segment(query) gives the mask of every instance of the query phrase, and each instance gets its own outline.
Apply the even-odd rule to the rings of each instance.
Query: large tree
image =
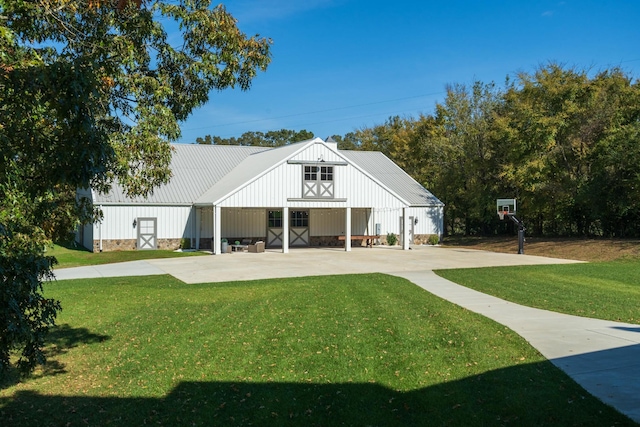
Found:
[[[640,158],[637,153],[640,86],[621,70],[613,69],[591,75],[587,70],[563,67],[554,63],[539,67],[534,73],[520,73],[505,94],[505,101],[496,118],[496,130],[505,149],[501,164],[501,174],[505,183],[517,189],[518,195],[526,206],[528,220],[536,234],[628,234],[627,226],[632,225],[637,233],[638,210],[640,203],[636,189],[639,183],[637,172]]]
[[[496,198],[495,188],[497,184],[498,169],[495,160],[496,152],[507,147],[496,147],[492,129],[495,109],[502,103],[502,94],[493,83],[487,84],[476,81],[471,87],[461,84],[447,85],[447,95],[444,102],[436,104],[436,115],[447,142],[443,159],[446,166],[441,169],[437,191],[439,196],[445,200],[445,216],[453,234],[460,226],[465,234],[487,233],[494,217],[493,204]]]
[[[206,103],[212,90],[236,87],[246,90],[259,70],[265,70],[270,60],[270,40],[258,36],[248,37],[239,30],[234,19],[223,6],[211,7],[209,0],[154,1],[150,0],[0,0],[0,285],[0,371],[9,368],[12,350],[22,350],[18,365],[25,373],[44,360],[42,350],[46,331],[54,322],[60,303],[42,296],[42,285],[52,277],[51,269],[56,260],[45,256],[44,249],[53,239],[68,233],[76,224],[91,217],[94,210],[85,201],[75,199],[75,189],[90,187],[105,192],[116,178],[130,195],[145,195],[170,179],[170,143],[180,136],[180,124],[196,108]]]

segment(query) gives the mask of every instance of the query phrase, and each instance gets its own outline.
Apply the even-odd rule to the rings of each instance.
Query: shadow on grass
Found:
[[[80,344],[90,344],[103,342],[109,339],[109,336],[93,333],[85,328],[73,328],[68,324],[61,325],[58,325],[52,328],[47,335],[47,345],[52,346],[52,355],[60,354],[65,352],[69,349],[76,347]]]
[[[56,357],[66,353],[71,349],[80,345],[98,343],[110,339],[109,336],[93,333],[85,328],[73,328],[67,324],[58,325],[50,329],[46,339],[44,352],[47,359],[46,363],[37,373],[30,376],[30,378],[36,378],[61,374],[66,373],[65,365],[56,360]],[[0,380],[0,390],[7,388],[18,383],[21,379],[18,371],[13,366]]]
[[[55,242],[56,244],[57,245],[61,247],[70,251],[74,251],[84,253],[91,253],[90,249],[85,248],[80,244],[74,241],[70,241],[68,242]]]
[[[30,391],[17,391],[12,397],[0,398],[0,415],[4,426],[89,425],[258,425],[263,426],[332,425],[463,425],[467,426],[502,425],[580,425],[584,426],[619,425],[635,425],[632,421],[596,400],[568,378],[559,375],[549,361],[515,366],[407,392],[396,391],[375,383],[351,383],[325,384],[309,383],[181,382],[165,398],[124,397],[49,396]]]

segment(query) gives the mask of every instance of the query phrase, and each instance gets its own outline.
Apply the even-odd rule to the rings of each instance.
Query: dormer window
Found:
[[[308,165],[303,165],[304,171],[303,196],[305,198],[334,198],[334,166]]]

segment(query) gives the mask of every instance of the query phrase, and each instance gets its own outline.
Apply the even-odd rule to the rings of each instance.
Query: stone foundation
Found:
[[[415,245],[428,245],[429,243],[428,241],[431,235],[432,234],[415,234],[413,240]]]
[[[325,246],[334,247],[344,247],[346,243],[342,240],[338,240],[338,236],[310,236],[310,247],[321,247]],[[361,239],[357,240],[351,240],[351,247],[366,246],[367,240],[365,239]],[[374,239],[374,245],[378,244]],[[381,238],[382,241],[382,235]]]
[[[113,240],[102,240],[102,251],[105,252],[114,251],[137,250],[137,239],[115,239]],[[175,250],[180,248],[181,242],[182,239],[157,239],[157,249],[162,250]],[[100,240],[93,240],[93,252],[100,252]],[[208,239],[210,244],[210,239]]]
[[[200,238],[199,241],[199,249],[202,250],[211,250],[212,248],[212,238]]]
[[[344,242],[339,241],[337,236],[310,236],[309,238],[310,242],[310,246],[325,247],[329,246],[330,247],[337,247],[344,246]]]
[[[133,250],[137,250],[137,241],[134,239],[116,239],[112,240],[102,240],[103,252],[114,251]],[[338,240],[338,236],[310,236],[310,247],[344,247],[344,241]],[[158,239],[158,249],[165,250],[176,250],[180,248],[182,239],[176,238],[174,239]],[[427,245],[430,234],[418,234],[414,236],[414,245]],[[266,237],[233,237],[226,240],[232,245],[236,241],[242,242],[243,239],[250,239],[253,241],[266,241]],[[212,238],[200,238],[200,243],[199,248],[202,250],[212,250]],[[352,247],[362,246],[366,246],[366,240],[351,240]],[[379,243],[374,241],[374,244],[387,245],[386,235],[380,235]],[[99,252],[99,240],[93,240],[93,252]]]
[[[243,240],[247,239],[251,240],[252,243],[258,241],[262,241],[266,243],[266,237],[261,236],[255,237],[248,237],[244,236],[246,237],[228,237],[226,238],[229,245],[233,245],[237,241],[241,243]]]
[[[417,234],[413,236],[413,245],[429,245],[428,240],[430,236],[433,236],[430,234]],[[387,236],[385,235],[381,235],[380,238],[380,244],[383,245],[387,245]],[[401,236],[396,235],[398,240],[399,241],[395,244],[397,245],[401,244],[400,243]]]
[[[105,252],[113,251],[134,250],[136,249],[136,243],[137,243],[135,239],[116,239],[112,240],[102,240],[102,251]],[[100,240],[93,240],[93,252],[100,252]]]

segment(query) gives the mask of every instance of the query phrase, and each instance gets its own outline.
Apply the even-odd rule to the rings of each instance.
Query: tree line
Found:
[[[501,89],[494,83],[452,84],[447,86],[445,101],[436,104],[434,113],[413,117],[392,116],[382,124],[333,137],[341,149],[382,151],[445,203],[445,226],[447,234],[493,235],[512,231],[511,223],[499,221],[495,209],[496,198],[517,198],[518,216],[525,224],[529,235],[633,237],[640,236],[640,83],[618,67],[592,74],[588,71],[549,63],[530,73],[522,72],[507,80]]]

